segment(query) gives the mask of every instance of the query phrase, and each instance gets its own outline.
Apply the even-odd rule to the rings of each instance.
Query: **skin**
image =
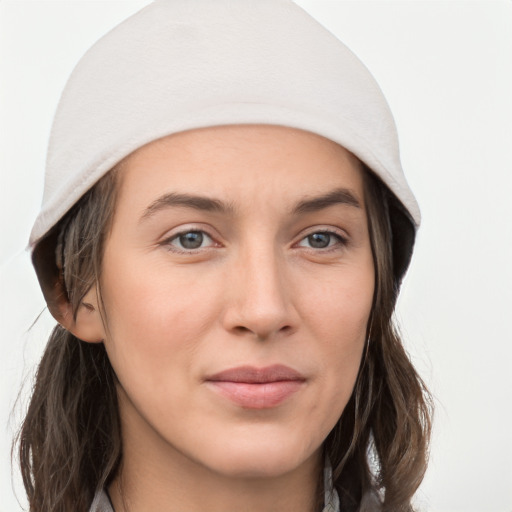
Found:
[[[94,309],[81,307],[72,331],[87,342],[104,342],[117,377],[124,446],[122,470],[109,489],[116,511],[309,511],[314,511],[322,460],[320,447],[342,413],[354,387],[365,342],[374,289],[374,271],[363,192],[363,171],[357,158],[337,144],[314,134],[284,127],[255,125],[216,127],[194,130],[160,139],[136,151],[121,163],[118,202],[111,232],[106,243],[100,287],[106,326],[98,308],[97,287],[84,298]],[[304,376],[298,390],[274,407],[244,408],[216,391],[206,380],[211,374],[242,365],[261,367],[284,363]],[[224,211],[209,211],[192,206],[164,204],[162,196],[173,193],[214,198],[229,207]],[[344,201],[294,211],[299,203],[343,189],[348,194]],[[187,250],[177,233],[204,232],[201,246]],[[358,205],[345,202],[350,195]]]

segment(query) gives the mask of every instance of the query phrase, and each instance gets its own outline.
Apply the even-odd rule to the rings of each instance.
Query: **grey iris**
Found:
[[[325,248],[329,246],[331,235],[327,233],[315,233],[313,234],[308,236],[308,241],[311,247],[316,248]]]
[[[200,248],[203,242],[203,234],[200,232],[193,231],[195,232],[188,232],[184,234],[179,237],[179,241],[183,248],[190,249],[195,249]]]

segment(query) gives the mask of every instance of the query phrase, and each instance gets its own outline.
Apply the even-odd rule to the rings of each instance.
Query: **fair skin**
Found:
[[[363,172],[357,159],[339,145],[311,133],[284,127],[258,125],[213,127],[176,134],[148,144],[128,157],[119,167],[119,195],[111,233],[106,241],[101,286],[106,328],[101,316],[95,289],[84,300],[95,308],[81,307],[71,330],[85,341],[104,343],[117,377],[123,436],[123,460],[121,470],[109,489],[116,512],[175,511],[276,511],[313,512],[322,464],[321,445],[341,415],[355,384],[363,350],[374,289],[374,272],[363,192]],[[247,366],[262,382],[247,381]]]

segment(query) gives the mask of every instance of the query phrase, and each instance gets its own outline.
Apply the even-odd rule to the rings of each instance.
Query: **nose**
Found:
[[[260,249],[256,251],[249,251],[238,258],[234,268],[229,277],[229,290],[226,290],[226,308],[224,314],[224,325],[227,330],[238,335],[251,335],[261,341],[281,335],[288,335],[296,330],[299,318],[292,299],[293,292],[287,274],[286,264],[273,249]]]

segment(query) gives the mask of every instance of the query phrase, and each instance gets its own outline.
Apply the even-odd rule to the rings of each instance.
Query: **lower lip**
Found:
[[[276,407],[300,389],[304,382],[297,380],[293,381],[282,381],[263,383],[249,383],[226,381],[207,381],[211,388],[241,407],[252,409],[263,409]]]

